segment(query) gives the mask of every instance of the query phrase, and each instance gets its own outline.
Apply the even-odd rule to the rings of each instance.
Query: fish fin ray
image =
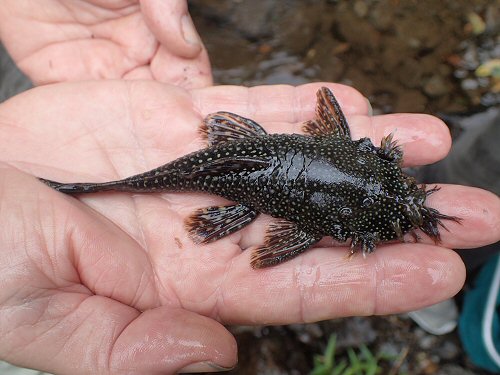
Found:
[[[392,222],[391,223],[392,228],[398,239],[398,240],[403,241],[404,239],[404,235],[403,231],[401,227],[400,219],[399,218]]]
[[[351,254],[355,253],[359,247],[362,251],[363,257],[367,257],[365,256],[375,251],[377,243],[380,241],[379,234],[376,232],[373,233],[369,232],[362,233],[354,233],[350,247]]]
[[[199,209],[185,220],[185,226],[191,239],[197,244],[204,243],[210,243],[235,232],[252,222],[257,217],[258,212],[251,207],[241,204],[235,204],[224,206],[215,206]]]
[[[316,116],[315,120],[305,122],[303,126],[303,131],[313,136],[326,135],[333,135],[338,137],[351,138],[350,129],[346,119],[340,106],[331,90],[323,86],[317,93]]]
[[[449,230],[442,221],[443,220],[451,221],[460,224],[462,219],[458,217],[446,215],[441,213],[437,210],[430,207],[424,206],[421,210],[422,215],[423,219],[421,224],[419,227],[427,236],[433,240],[435,244],[441,243],[441,235],[439,227],[441,227],[447,231]],[[437,190],[433,190],[428,194],[430,194]]]
[[[401,165],[403,160],[403,153],[402,149],[393,138],[394,134],[391,133],[381,139],[381,147],[377,149],[377,154],[382,158],[389,161],[396,163],[397,165]]]
[[[260,246],[252,253],[251,264],[253,268],[263,268],[278,264],[288,260],[298,255],[306,250],[322,238],[319,234],[314,235],[298,228],[297,225],[288,221],[283,220],[271,224],[267,232],[264,245]]]
[[[267,133],[259,124],[252,120],[229,112],[220,111],[215,113],[209,114],[204,120],[200,128],[202,134],[207,140],[210,147],[219,143],[240,139],[267,135]]]

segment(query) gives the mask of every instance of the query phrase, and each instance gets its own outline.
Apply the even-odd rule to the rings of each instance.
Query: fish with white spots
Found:
[[[351,239],[351,251],[361,248],[364,254],[371,253],[378,243],[399,239],[409,232],[417,239],[414,229],[420,229],[435,241],[440,242],[439,226],[444,227],[442,220],[460,221],[455,217],[445,215],[425,205],[426,197],[437,190],[418,186],[413,178],[405,175],[401,168],[403,154],[390,135],[383,139],[380,147],[375,147],[367,137],[352,141],[348,124],[332,92],[323,86],[317,93],[316,118],[305,123],[303,129],[307,135],[291,134],[269,134],[256,122],[229,112],[217,112],[206,117],[200,129],[208,144],[207,148],[189,154],[150,171],[120,180],[102,183],[63,183],[42,179],[46,184],[61,192],[71,194],[90,193],[102,191],[143,192],[203,192],[215,194],[234,202],[225,206],[201,208],[186,220],[185,225],[192,239],[198,243],[212,242],[230,234],[249,224],[262,212],[279,219],[271,225],[263,244],[253,252],[251,263],[254,268],[262,268],[280,263],[296,256],[309,248],[326,235],[340,241]]]

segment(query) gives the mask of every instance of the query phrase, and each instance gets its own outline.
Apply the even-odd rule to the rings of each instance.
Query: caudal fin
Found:
[[[114,182],[108,183],[63,183],[46,179],[40,178],[38,179],[47,185],[52,188],[60,192],[68,194],[72,194],[89,193],[101,191],[112,190],[114,189]]]

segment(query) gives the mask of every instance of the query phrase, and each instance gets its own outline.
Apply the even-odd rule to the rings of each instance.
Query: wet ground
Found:
[[[500,78],[489,62],[500,57],[499,19],[500,1],[412,1],[384,0],[379,1],[273,0],[192,0],[189,5],[196,24],[210,54],[216,83],[223,84],[253,85],[282,83],[299,84],[314,81],[341,82],[355,87],[370,99],[375,113],[406,112],[424,112],[434,114],[467,113],[497,106],[500,102]],[[456,332],[441,336],[429,335],[406,316],[352,318],[311,324],[280,327],[232,327],[238,341],[240,364],[231,374],[307,374],[313,368],[313,355],[324,352],[330,333],[338,336],[338,354],[345,355],[346,348],[366,344],[374,353],[387,352],[397,359],[385,363],[381,374],[411,374],[466,375],[487,373],[473,366],[464,353]],[[457,117],[449,116],[454,136],[459,136],[463,130]]]
[[[477,78],[473,72],[480,64],[500,54],[498,39],[498,23],[500,5],[498,1],[407,1],[387,0],[383,1],[271,0],[252,1],[248,0],[191,0],[190,6],[198,28],[209,51],[217,83],[254,85],[280,83],[297,84],[315,81],[341,82],[355,87],[368,97],[378,112],[447,112],[464,111],[480,104],[490,105],[500,102],[499,93],[493,94],[490,89],[491,80]],[[479,36],[474,35],[480,26],[469,20],[470,15],[480,15],[485,25]]]

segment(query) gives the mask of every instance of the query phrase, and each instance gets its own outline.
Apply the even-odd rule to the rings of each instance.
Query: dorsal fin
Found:
[[[304,132],[314,136],[328,135],[332,135],[340,137],[351,138],[349,126],[340,106],[331,90],[327,87],[323,87],[317,91],[316,117],[314,120],[308,121],[304,124],[303,128]]]
[[[228,112],[217,112],[207,116],[204,120],[200,130],[203,136],[207,139],[210,146],[223,142],[245,138],[267,135],[267,132],[258,124],[254,121],[244,117]]]

